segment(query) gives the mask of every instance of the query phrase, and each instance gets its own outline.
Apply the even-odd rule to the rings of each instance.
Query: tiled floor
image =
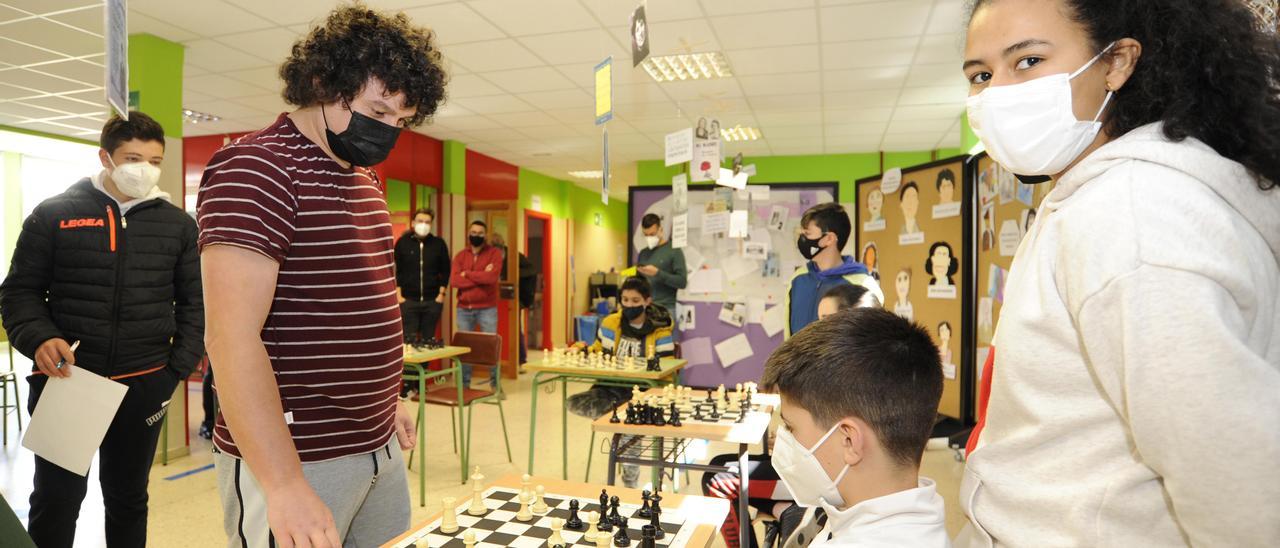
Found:
[[[151,546],[216,547],[225,546],[220,503],[216,490],[216,476],[211,467],[210,443],[193,434],[202,414],[198,383],[190,384],[191,395],[192,455],[171,461],[168,466],[155,465],[151,474],[149,540]],[[497,408],[482,405],[476,409],[472,464],[479,465],[489,479],[512,473],[523,473],[528,459],[529,443],[531,375],[524,375],[520,380],[504,384],[510,397],[504,402],[514,462],[506,462]],[[460,464],[450,444],[448,408],[427,407],[427,507],[418,507],[418,471],[409,471],[414,523],[438,511],[442,496],[466,497],[470,490],[459,482]],[[8,444],[0,452],[0,491],[22,520],[26,521],[33,463],[33,454],[19,446],[15,423],[11,422]],[[559,475],[562,454],[559,433],[560,395],[553,392],[540,395],[536,472],[545,475]],[[947,529],[955,536],[964,522],[955,500],[963,468],[950,451],[927,451],[921,474],[934,478],[947,504]],[[96,472],[91,472],[89,493],[82,507],[75,546],[86,548],[104,547],[101,493],[97,485]],[[586,466],[586,450],[590,433],[588,420],[569,415],[569,479],[581,480]],[[595,453],[590,481],[599,483],[605,482],[604,455]],[[730,446],[697,448],[711,455],[730,451]],[[570,392],[585,389],[585,385],[571,386]],[[697,487],[681,490],[686,493],[695,492]],[[19,362],[18,370],[28,367]],[[689,477],[696,483],[699,475]],[[22,394],[28,394],[24,382]]]

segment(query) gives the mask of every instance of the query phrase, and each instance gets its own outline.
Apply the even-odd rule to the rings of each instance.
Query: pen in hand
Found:
[[[70,347],[70,351],[73,355],[77,349],[81,341],[77,340],[78,341],[74,341]],[[60,359],[56,365],[56,368],[60,370],[66,365],[66,357]]]

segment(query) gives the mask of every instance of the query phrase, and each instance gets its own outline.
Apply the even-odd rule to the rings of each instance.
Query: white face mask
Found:
[[[147,197],[158,183],[161,173],[161,169],[146,162],[134,162],[118,165],[108,156],[109,161],[112,165],[110,176],[120,191],[129,197],[137,199]]]
[[[967,99],[967,111],[970,125],[994,160],[1017,175],[1053,175],[1062,171],[1092,143],[1101,127],[1100,117],[1114,93],[1109,90],[1102,105],[1092,121],[1083,122],[1076,119],[1073,110],[1071,80],[1090,67],[1112,47],[1114,42],[1072,74],[1060,73],[1013,85],[990,87]]]
[[[415,223],[413,227],[415,234],[419,237],[426,237],[430,232],[430,224],[426,223]]]
[[[797,441],[789,430],[784,425],[778,428],[772,463],[780,478],[792,495],[795,502],[804,507],[817,506],[823,502],[840,509],[845,504],[837,486],[850,468],[847,463],[836,478],[832,480],[813,453],[825,443],[839,427],[838,422],[811,448],[806,448]]]
[[[657,247],[660,242],[660,238],[657,236],[645,236],[645,240],[646,244],[649,249],[653,249]]]

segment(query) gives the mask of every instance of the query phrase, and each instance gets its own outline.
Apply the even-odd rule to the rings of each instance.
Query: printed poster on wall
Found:
[[[612,97],[612,58],[611,55],[594,68],[595,94],[595,125],[601,125],[611,120],[613,114],[611,101]]]
[[[720,172],[720,141],[705,141],[694,141],[690,175],[690,182],[704,182],[718,180]]]
[[[674,249],[681,249],[687,247],[688,221],[688,213],[679,213],[674,216],[672,220],[672,231],[671,244]]]
[[[693,152],[693,128],[687,128],[665,135],[665,166],[670,166],[685,162],[691,161]]]
[[[686,173],[681,173],[674,176],[672,180],[672,185],[673,211],[678,212],[684,212],[688,210],[688,177]]]

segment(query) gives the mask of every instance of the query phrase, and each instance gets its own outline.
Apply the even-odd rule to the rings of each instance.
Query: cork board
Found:
[[[938,413],[967,423],[971,420],[972,408],[971,301],[972,297],[971,254],[972,210],[970,177],[966,177],[966,157],[961,156],[901,170],[900,177],[892,170],[881,175],[857,181],[857,211],[855,225],[860,260],[867,264],[878,277],[886,298],[885,308],[924,326],[933,337],[943,361],[944,389]]]

